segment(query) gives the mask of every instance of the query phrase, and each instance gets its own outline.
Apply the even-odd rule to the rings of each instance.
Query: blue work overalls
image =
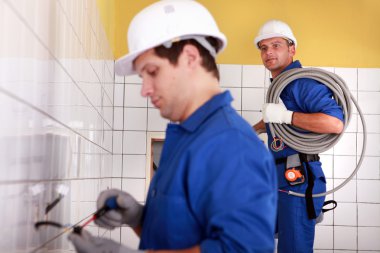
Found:
[[[279,193],[278,206],[277,223],[276,230],[278,234],[278,253],[306,253],[313,252],[314,239],[316,220],[307,218],[308,216],[305,198],[289,195],[285,192],[292,191],[304,194],[308,185],[308,181],[300,185],[290,186],[284,176],[286,164],[284,162],[276,165],[278,174]],[[337,118],[343,121],[343,114],[342,109],[333,98],[331,90],[324,85],[312,79],[302,78],[294,81],[287,85],[280,95],[282,101],[288,110],[296,112],[311,113],[323,113]],[[314,180],[313,193],[320,193],[326,191],[326,180],[321,166],[321,162],[317,161],[309,162]],[[279,160],[299,152],[285,145],[284,149],[277,152],[271,149],[271,144],[273,139],[267,124],[268,142],[268,146],[272,153],[275,159]],[[325,197],[313,198],[315,213],[318,217],[322,209]],[[287,67],[284,71],[295,68],[300,68],[302,67],[299,61],[295,61]],[[305,178],[307,178],[307,170],[304,163]]]

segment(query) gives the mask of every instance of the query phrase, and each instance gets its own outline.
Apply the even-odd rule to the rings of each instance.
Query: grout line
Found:
[[[0,181],[0,185],[2,186],[7,185],[11,185],[28,184],[45,183],[64,182],[78,181],[89,180],[108,179],[123,179],[121,178],[129,179],[133,179],[142,180],[146,178],[142,177],[120,177],[114,176],[116,177],[110,176],[109,177],[105,177],[101,178],[97,177],[95,178],[91,177],[85,178],[86,177],[78,178],[71,178],[57,179],[53,179],[33,180],[12,180]]]
[[[96,143],[84,136],[80,133],[64,123],[59,120],[41,109],[25,100],[6,90],[1,87],[0,88],[0,92],[17,101],[36,111],[49,118],[53,120],[62,126],[66,128],[74,133],[78,135],[97,146],[108,153],[110,153],[110,151],[105,149],[105,148]]]
[[[358,186],[357,173],[355,176],[356,182],[355,180],[356,194],[356,206],[355,204],[356,210],[356,239],[357,250],[359,250],[359,221],[358,194]],[[355,147],[356,159],[356,164],[358,164],[358,142],[359,122],[359,116],[357,116],[356,125],[356,143]],[[359,78],[358,80],[359,72],[357,68],[356,70],[356,99],[358,100],[357,102],[359,105],[359,93],[358,89],[359,83]]]
[[[122,114],[122,137],[121,160],[121,171],[120,178],[121,182],[120,189],[123,190],[124,188],[123,180],[124,170],[124,158],[125,160],[124,151],[124,143],[125,125],[125,119],[126,121],[125,114],[125,91],[126,93],[125,77],[123,77],[123,91]],[[121,228],[120,230],[120,239],[121,237]]]

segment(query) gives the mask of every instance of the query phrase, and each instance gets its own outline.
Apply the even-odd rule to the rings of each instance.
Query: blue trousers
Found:
[[[278,238],[277,253],[308,253],[313,252],[313,247],[314,241],[316,220],[308,218],[305,198],[294,196],[283,192],[279,192],[277,222],[276,232],[278,233]],[[313,193],[320,193],[326,191],[326,181],[324,176],[315,178],[314,183]],[[283,190],[289,190],[301,193],[305,193],[307,186],[307,182],[300,185],[280,187]],[[325,197],[313,198],[315,210],[317,217],[321,212],[325,198]]]

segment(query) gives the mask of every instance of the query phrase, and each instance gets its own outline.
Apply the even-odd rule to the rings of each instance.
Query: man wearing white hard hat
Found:
[[[278,202],[278,213],[276,231],[278,235],[278,253],[304,253],[313,252],[313,248],[316,220],[321,213],[325,198],[321,197],[313,198],[312,194],[326,192],[326,181],[318,154],[304,154],[288,146],[279,139],[273,137],[266,123],[287,124],[297,127],[298,131],[302,129],[308,132],[337,134],[343,131],[343,114],[342,109],[333,98],[333,94],[329,88],[315,80],[306,78],[300,78],[293,81],[284,88],[280,95],[281,104],[267,103],[263,105],[263,120],[252,127],[258,132],[265,130],[268,134],[268,146],[276,161],[279,191]],[[297,41],[290,27],[284,22],[277,20],[270,20],[262,26],[254,40],[255,45],[260,51],[263,64],[271,73],[273,79],[289,70],[302,67],[298,60],[293,61],[297,45]],[[289,191],[306,194],[305,198],[289,195]]]
[[[228,91],[223,92],[219,86],[219,74],[214,57],[226,46],[226,38],[219,30],[215,21],[207,9],[195,1],[185,0],[166,0],[155,3],[141,11],[131,22],[128,33],[129,54],[118,60],[115,67],[117,74],[128,75],[137,73],[143,80],[141,95],[150,98],[152,103],[160,112],[161,116],[173,122],[167,125],[165,141],[159,165],[150,185],[145,205],[141,205],[128,193],[115,189],[105,191],[100,194],[97,202],[98,208],[103,207],[109,198],[116,197],[118,208],[110,211],[95,221],[99,226],[111,229],[123,225],[131,226],[140,237],[139,250],[132,249],[105,238],[95,237],[84,231],[80,234],[70,234],[70,239],[79,253],[101,253],[173,252],[192,253],[207,252],[211,253],[258,252],[273,253],[277,195],[276,171],[273,159],[247,122],[243,120],[231,106],[232,97]]]

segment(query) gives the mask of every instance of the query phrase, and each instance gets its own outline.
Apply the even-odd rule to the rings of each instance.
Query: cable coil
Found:
[[[281,93],[288,84],[297,79],[303,78],[307,78],[315,80],[325,85],[331,90],[338,105],[342,107],[344,118],[344,129],[341,134],[324,134],[305,132],[293,126],[283,124],[269,123],[269,129],[273,137],[281,139],[290,147],[299,152],[307,154],[319,154],[333,147],[339,141],[346,129],[350,121],[352,109],[350,101],[352,101],[357,109],[361,119],[363,130],[363,144],[360,158],[355,169],[349,177],[338,186],[331,190],[323,193],[313,194],[313,197],[321,197],[332,193],[340,189],[352,179],[360,167],[364,158],[365,151],[367,140],[367,133],[365,121],[363,114],[357,102],[349,90],[346,84],[342,78],[335,74],[321,69],[313,68],[296,68],[284,72],[275,78],[269,87],[266,98],[266,103],[279,103]],[[305,194],[289,191],[288,193],[295,196],[305,197]]]

